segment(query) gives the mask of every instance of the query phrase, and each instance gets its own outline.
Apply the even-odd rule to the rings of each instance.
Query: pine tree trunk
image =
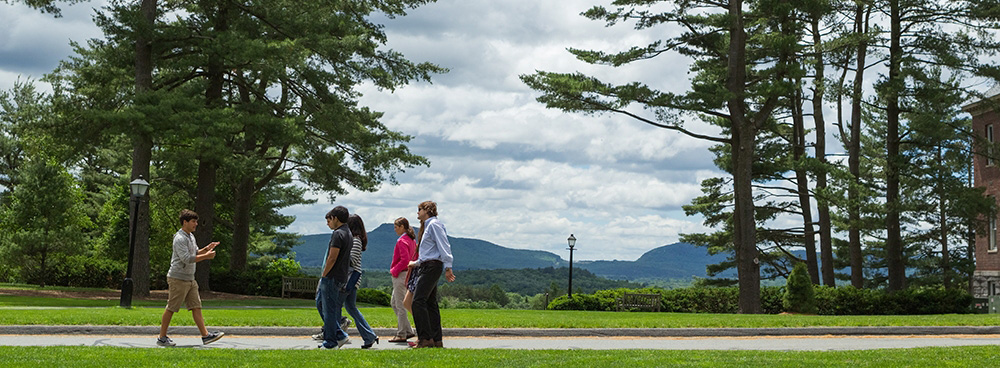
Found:
[[[214,157],[199,157],[199,167],[196,194],[195,210],[199,215],[199,225],[194,234],[200,249],[213,241],[215,224],[215,193],[217,181],[218,165]],[[219,108],[223,106],[224,69],[223,56],[213,53],[209,57],[207,74],[208,84],[205,95],[207,108]],[[211,291],[209,274],[212,260],[205,260],[196,265],[196,279],[201,290]],[[228,24],[226,16],[226,8],[222,1],[215,22],[215,29],[218,33],[228,29]],[[217,252],[226,248],[225,243],[217,247]]]
[[[811,197],[809,192],[807,172],[803,165],[798,164],[795,170],[797,190],[803,222],[803,243],[806,253],[806,265],[812,284],[819,284],[820,279],[815,241],[815,235],[811,210]],[[805,132],[803,111],[801,107],[802,101],[801,92],[797,90],[794,94],[792,111],[793,129],[793,158],[796,163],[800,163],[805,160]]]
[[[863,259],[860,235],[860,203],[862,199],[859,192],[861,186],[860,177],[860,149],[862,114],[862,90],[867,51],[867,42],[860,42],[857,49],[857,64],[852,92],[851,135],[848,149],[849,155],[849,171],[852,176],[848,189],[849,247],[852,286],[856,288],[863,288]],[[868,32],[868,6],[863,2],[859,2],[856,12],[856,34],[863,34]]]
[[[815,76],[815,89],[813,94],[812,103],[816,137],[815,148],[815,157],[821,162],[821,168],[815,172],[816,178],[816,193],[824,193],[828,185],[826,171],[827,164],[825,148],[825,124],[823,104],[825,93],[825,75],[822,43],[819,25],[820,17],[816,16],[812,20],[813,41],[816,49]],[[835,278],[833,261],[832,230],[832,225],[829,206],[827,200],[818,195],[817,202],[820,247],[821,271],[823,284],[829,286],[835,286]]]
[[[759,260],[757,255],[753,197],[752,196],[752,168],[756,134],[756,128],[747,117],[747,110],[744,102],[746,77],[746,35],[743,27],[742,0],[735,0],[729,2],[730,28],[730,38],[727,88],[731,96],[727,104],[732,122],[732,144],[735,206],[734,207],[734,244],[736,252],[739,290],[739,313],[756,314],[761,313]]]
[[[891,30],[889,54],[889,65],[887,89],[885,94],[887,119],[886,120],[886,251],[888,274],[888,291],[902,290],[905,286],[905,267],[903,259],[903,246],[901,236],[900,209],[900,176],[899,171],[902,163],[900,155],[899,120],[900,115],[899,96],[903,82],[901,78],[902,49],[900,44],[901,40],[901,28],[899,0],[891,0],[890,5],[890,14]]]
[[[254,183],[252,178],[247,177],[240,181],[236,189],[235,195],[233,229],[233,241],[230,256],[230,271],[240,271],[245,269],[247,264],[250,227],[250,206],[253,199],[254,189]]]
[[[202,248],[213,241],[215,222],[215,193],[217,170],[217,165],[203,158],[199,164],[195,203],[195,211],[199,214],[198,225],[194,233],[198,248]],[[197,263],[195,277],[201,291],[211,291],[209,274],[212,260],[204,260]],[[220,252],[225,248],[225,244],[221,244],[216,248],[216,252]]]
[[[943,285],[946,290],[952,289],[951,280],[952,271],[950,264],[950,256],[948,243],[949,225],[947,214],[947,205],[945,189],[943,180],[938,180],[938,187],[939,203],[938,207],[939,213],[939,218],[940,236],[939,240],[942,252],[941,266],[942,268]],[[942,147],[938,146],[936,150],[936,158],[937,162],[944,162]]]
[[[142,0],[140,6],[143,21],[136,33],[135,56],[135,77],[136,95],[152,91],[152,76],[154,65],[152,51],[152,31],[156,16],[157,0]],[[149,201],[145,200],[140,203],[138,211],[130,219],[130,223],[136,224],[134,257],[132,263],[133,295],[137,297],[147,297],[150,293],[149,248],[150,226],[150,216]],[[132,133],[132,156],[131,179],[134,180],[141,176],[146,180],[152,182],[150,175],[150,167],[153,143],[152,138],[141,129],[135,129]]]

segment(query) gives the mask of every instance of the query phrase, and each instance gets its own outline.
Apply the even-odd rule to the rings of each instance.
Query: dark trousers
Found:
[[[422,340],[427,340],[442,341],[442,331],[440,314],[437,297],[437,285],[443,270],[443,263],[440,261],[424,261],[419,267],[419,277],[416,282],[414,297],[412,304],[412,312],[415,326],[417,330],[418,338]]]

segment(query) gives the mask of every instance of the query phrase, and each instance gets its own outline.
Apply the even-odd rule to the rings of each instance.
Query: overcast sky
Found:
[[[623,68],[597,67],[577,61],[565,49],[569,47],[614,51],[650,42],[652,33],[621,26],[605,28],[603,22],[590,21],[579,14],[600,0],[442,0],[411,11],[409,16],[383,20],[390,41],[388,46],[415,61],[432,61],[452,71],[434,77],[433,83],[415,83],[391,93],[364,86],[362,103],[385,114],[383,121],[388,127],[414,136],[408,147],[431,160],[430,167],[419,167],[397,175],[399,185],[384,185],[375,193],[352,192],[335,200],[363,217],[370,228],[403,215],[416,223],[416,205],[423,200],[434,200],[451,236],[483,239],[506,247],[552,251],[567,259],[566,239],[572,232],[578,240],[575,260],[607,259],[633,260],[653,248],[678,241],[678,233],[704,232],[700,217],[686,217],[680,208],[700,193],[700,180],[723,175],[713,164],[708,143],[617,116],[586,116],[547,109],[534,100],[539,95],[525,86],[517,77],[537,70],[588,73],[616,82],[639,80],[665,90],[681,91],[688,86],[687,59],[669,55]],[[94,2],[64,8],[64,17],[56,19],[21,6],[0,5],[0,88],[9,89],[17,78],[39,78],[70,55],[69,42],[102,36],[90,20]],[[313,193],[321,202],[312,206],[296,206],[282,211],[298,218],[288,230],[303,234],[328,233],[323,216],[332,206],[324,193]],[[718,131],[696,122],[688,123],[701,132],[715,135]]]

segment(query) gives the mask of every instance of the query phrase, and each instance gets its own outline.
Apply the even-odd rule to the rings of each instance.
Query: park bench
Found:
[[[619,311],[626,311],[634,309],[647,310],[658,312],[660,311],[661,301],[661,296],[658,294],[651,294],[631,293],[627,292],[619,299],[618,308]]]
[[[294,277],[282,276],[282,298],[288,297],[293,293],[307,293],[314,294],[317,289],[319,279],[315,277]]]

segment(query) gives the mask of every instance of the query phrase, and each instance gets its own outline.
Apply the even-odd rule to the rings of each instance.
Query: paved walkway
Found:
[[[582,349],[731,350],[862,350],[871,349],[987,345],[1000,347],[1000,327],[846,327],[840,328],[705,329],[445,329],[445,345],[449,348],[476,349],[552,349],[559,350]],[[17,346],[91,346],[154,347],[158,328],[153,326],[0,326],[0,345]],[[318,328],[264,327],[209,327],[227,332],[226,337],[211,345],[202,345],[193,326],[171,327],[170,334],[180,348],[211,349],[316,349],[318,344],[309,337]],[[400,350],[408,348],[406,344],[395,344],[382,341],[373,348],[383,350]],[[348,330],[353,342],[343,348],[358,349],[362,343],[354,328]],[[379,329],[375,332],[386,339],[394,333],[394,329]]]
[[[938,336],[819,336],[749,337],[509,337],[467,337],[445,338],[445,347],[465,349],[509,349],[528,350],[543,349],[562,350],[585,349],[598,350],[619,349],[684,350],[862,350],[873,349],[989,345],[1000,346],[1000,335],[942,335]],[[0,335],[0,345],[17,346],[105,346],[155,348],[155,334],[145,335]],[[227,335],[222,339],[209,345],[202,345],[199,336],[172,334],[172,338],[178,345],[174,348],[219,349],[316,349],[319,343],[303,336],[251,336]],[[381,342],[373,349],[384,350],[406,350],[407,344]],[[354,334],[351,344],[345,345],[343,349],[360,349],[361,340]]]

